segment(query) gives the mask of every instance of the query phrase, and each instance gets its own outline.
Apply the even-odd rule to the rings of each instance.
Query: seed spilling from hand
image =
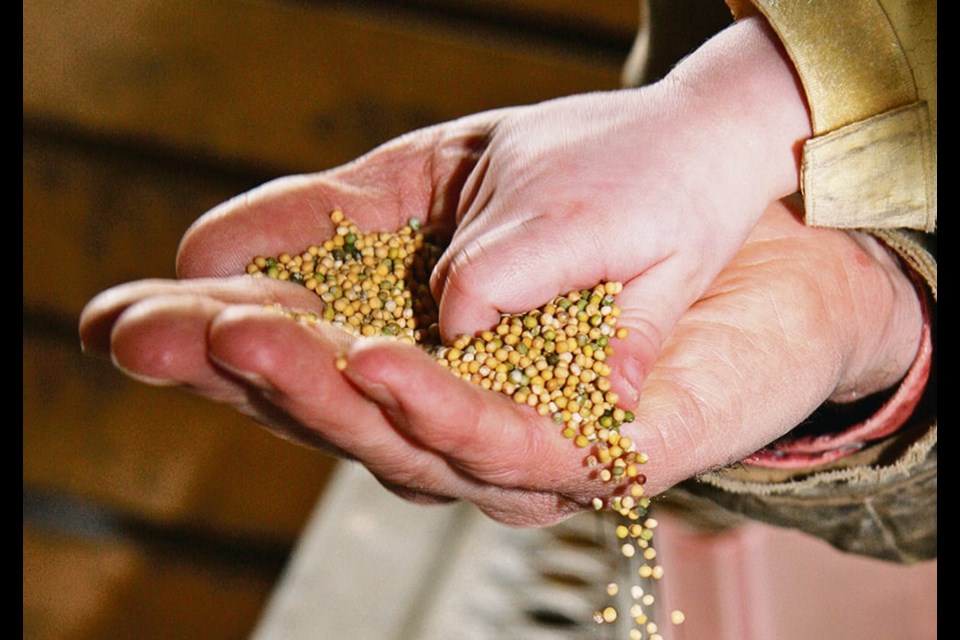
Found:
[[[645,475],[639,470],[648,460],[629,437],[621,435],[619,427],[634,420],[634,414],[617,406],[620,397],[612,389],[610,360],[614,340],[626,337],[627,329],[617,326],[621,311],[615,301],[623,286],[615,281],[557,296],[542,307],[520,314],[503,314],[495,327],[473,336],[462,335],[449,344],[440,344],[437,306],[427,284],[444,246],[428,234],[415,218],[396,232],[363,232],[338,209],[330,215],[335,231],[334,235],[295,254],[283,253],[275,257],[255,256],[246,267],[247,274],[294,282],[314,292],[322,302],[321,312],[279,311],[303,323],[328,322],[358,336],[388,336],[424,348],[436,362],[461,379],[502,394],[550,419],[574,446],[585,451],[589,474],[617,488],[591,500],[594,508],[615,510],[622,521],[615,531],[622,554],[631,559],[638,550],[652,550],[651,540],[656,521],[646,517],[650,501],[644,494]],[[617,618],[616,608],[606,607],[595,616],[600,623],[613,623]],[[663,569],[644,564],[639,576],[658,579]],[[648,621],[646,615],[633,617],[638,627]],[[348,363],[339,356],[335,366],[342,371]],[[651,560],[655,555],[643,552],[644,559]]]

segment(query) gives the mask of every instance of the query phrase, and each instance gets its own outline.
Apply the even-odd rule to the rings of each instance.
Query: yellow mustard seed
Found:
[[[605,282],[588,289],[570,291],[527,313],[503,314],[497,326],[473,336],[460,336],[447,345],[440,344],[437,307],[427,284],[444,246],[429,234],[415,218],[396,232],[364,232],[338,208],[330,213],[333,234],[298,251],[282,252],[275,257],[254,256],[244,269],[252,277],[267,277],[299,284],[317,296],[317,311],[284,313],[291,318],[309,325],[323,320],[361,337],[386,336],[421,347],[453,375],[481,387],[512,397],[518,405],[527,405],[557,425],[563,437],[586,452],[586,465],[603,482],[613,484],[616,495],[607,501],[599,495],[590,501],[595,510],[611,509],[622,519],[616,530],[617,539],[632,541],[621,546],[621,553],[630,557],[639,552],[648,562],[657,557],[650,541],[656,521],[647,517],[642,528],[637,522],[646,517],[649,501],[644,495],[645,476],[637,468],[649,460],[630,439],[619,434],[620,425],[633,421],[633,414],[617,406],[621,398],[612,389],[609,356],[613,354],[612,339],[628,337],[627,328],[617,326],[622,313],[614,299],[623,289],[622,283]],[[662,577],[663,567],[644,564],[637,572],[642,579]],[[596,612],[602,622],[615,621],[616,611],[612,607]],[[346,357],[338,356],[333,364],[341,371],[347,366]]]

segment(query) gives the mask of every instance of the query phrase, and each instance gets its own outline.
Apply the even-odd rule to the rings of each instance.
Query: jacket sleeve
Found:
[[[936,342],[937,271],[935,255],[936,203],[936,2],[930,1],[871,0],[786,2],[774,0],[728,1],[736,18],[759,13],[766,17],[795,64],[809,102],[814,134],[803,148],[801,187],[807,225],[867,230],[898,254],[925,292],[933,346]],[[874,442],[857,442],[856,452],[824,463],[777,468],[748,463],[707,473],[678,487],[672,501],[701,509],[714,504],[733,514],[805,531],[847,551],[898,562],[915,562],[937,556],[937,436],[935,347],[931,347],[931,372],[923,398],[896,432]]]
[[[803,147],[801,184],[808,225],[850,228],[911,228],[933,233],[937,216],[936,2],[931,0],[811,0],[802,2],[730,0],[735,18],[761,12],[781,39],[801,79],[810,109],[814,135]]]

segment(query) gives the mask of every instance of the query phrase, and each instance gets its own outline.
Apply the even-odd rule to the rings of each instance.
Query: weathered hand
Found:
[[[686,61],[667,81],[646,89],[574,97],[537,105],[484,113],[408,134],[345,166],[324,173],[280,179],[226,203],[199,220],[184,238],[178,258],[179,282],[146,281],[109,290],[87,305],[80,330],[87,350],[110,354],[119,367],[148,383],[181,385],[228,404],[290,437],[357,459],[393,491],[420,500],[466,499],[507,523],[549,523],[582,508],[604,488],[588,477],[581,451],[559,436],[556,425],[494,393],[468,385],[450,376],[416,348],[383,341],[356,340],[333,328],[309,328],[263,309],[265,303],[318,312],[317,296],[291,284],[237,277],[250,257],[295,250],[331,235],[330,210],[340,207],[365,230],[395,230],[413,216],[454,235],[432,283],[441,303],[441,326],[446,336],[491,326],[501,311],[527,311],[559,293],[605,280],[623,280],[621,325],[631,332],[611,359],[615,389],[639,418],[625,429],[651,458],[646,474],[655,493],[697,473],[739,459],[785,433],[827,398],[842,399],[888,387],[902,375],[916,351],[920,317],[916,297],[894,260],[868,236],[805,228],[777,203],[754,229],[769,201],[796,188],[795,143],[809,131],[792,74],[762,23],[745,19]],[[344,373],[332,366],[338,353],[349,354]]]
[[[135,376],[190,386],[204,395],[224,401],[305,441],[327,447],[359,460],[390,489],[417,501],[466,499],[501,521],[519,524],[548,524],[586,507],[606,486],[590,478],[583,452],[561,437],[555,424],[507,398],[456,379],[417,348],[385,340],[353,340],[338,330],[307,327],[261,308],[265,299],[307,309],[312,295],[297,287],[263,280],[240,279],[130,284],[95,300],[84,315],[85,344],[104,348],[107,331],[114,360]],[[876,391],[896,383],[912,361],[919,340],[920,311],[912,286],[888,252],[868,236],[804,227],[782,204],[771,208],[731,264],[682,318],[645,382],[636,421],[623,428],[651,458],[644,470],[653,494],[702,471],[738,460],[789,430],[825,400]],[[347,367],[342,374],[333,365],[337,353],[347,354]]]
[[[770,208],[740,253],[679,322],[644,385],[635,423],[621,427],[651,459],[644,469],[649,492],[656,493],[701,472],[737,461],[789,431],[825,401],[864,396],[893,385],[905,373],[918,349],[921,322],[919,304],[912,286],[888,251],[868,236],[805,227],[779,202]],[[353,344],[345,374],[382,407],[391,425],[412,441],[434,450],[452,468],[475,483],[499,485],[504,491],[492,496],[464,494],[493,516],[512,522],[547,523],[564,516],[572,506],[583,507],[603,489],[588,479],[582,453],[558,436],[557,426],[527,410],[453,378],[414,349],[378,341]],[[447,487],[416,482],[415,490],[451,496]],[[554,493],[554,507],[544,506],[544,494]]]

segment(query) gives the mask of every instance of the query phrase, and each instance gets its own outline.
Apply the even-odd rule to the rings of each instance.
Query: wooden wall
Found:
[[[108,363],[81,356],[76,328],[78,312],[90,297],[112,284],[145,277],[171,277],[176,241],[194,218],[218,202],[275,176],[334,166],[412,128],[483,109],[615,86],[637,22],[636,1],[485,0],[342,2],[99,0],[32,0],[23,4],[23,632],[24,638],[243,638],[250,631],[333,464],[328,458],[277,439],[226,408],[207,403],[178,390],[145,387],[123,377]]]

